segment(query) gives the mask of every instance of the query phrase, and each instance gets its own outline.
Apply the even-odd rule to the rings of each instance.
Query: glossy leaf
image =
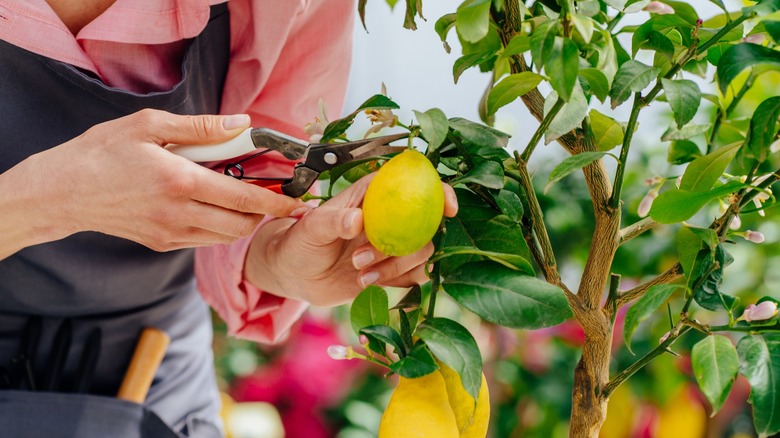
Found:
[[[430,352],[424,343],[419,343],[410,350],[409,354],[397,361],[390,364],[390,369],[400,376],[407,378],[417,378],[435,372],[439,368]]]
[[[553,88],[564,102],[568,102],[570,100],[577,77],[579,65],[579,52],[577,46],[571,39],[560,37],[555,37],[551,53],[545,63],[545,71]]]
[[[680,182],[680,189],[692,192],[699,192],[708,191],[717,182],[736,155],[740,146],[738,143],[733,145],[724,147],[717,149],[711,153],[693,160],[686,169]]]
[[[780,117],[780,97],[776,96],[765,100],[758,106],[753,115],[751,121],[746,142],[748,155],[753,158],[759,161],[764,161],[768,154],[770,146],[776,139],[778,132],[778,124]]]
[[[769,48],[754,44],[743,43],[734,45],[724,52],[718,61],[717,70],[718,84],[721,92],[725,94],[727,88],[736,77],[740,73],[747,68],[759,66],[774,69],[780,69],[780,52]]]
[[[386,325],[389,323],[388,298],[386,291],[381,287],[372,285],[367,287],[356,297],[351,306],[350,311],[350,321],[353,329],[357,334],[362,328],[375,325]]]
[[[605,3],[614,8],[620,11],[628,13],[638,12],[648,4],[651,0],[604,0]]]
[[[457,59],[453,65],[453,74],[454,82],[457,83],[461,75],[468,69],[479,65],[487,61],[496,56],[495,52],[480,52],[467,54]]]
[[[439,36],[442,42],[447,53],[450,53],[450,47],[447,41],[447,37],[450,30],[455,26],[456,18],[456,13],[449,13],[451,14],[446,14],[439,18],[434,25],[434,29]]]
[[[545,194],[551,186],[573,172],[579,170],[593,162],[602,158],[607,152],[581,152],[581,153],[574,155],[568,157],[556,166],[552,171],[545,186],[544,190]]]
[[[693,192],[677,189],[668,190],[661,193],[654,201],[649,214],[655,221],[665,224],[669,224],[681,222],[689,219],[694,215],[709,202],[720,197],[724,197],[743,187],[744,184],[733,181],[708,191],[698,192]]]
[[[669,48],[669,44],[671,44],[672,53],[674,53],[674,47],[670,36],[675,34],[680,35],[681,43],[687,46],[690,41],[690,30],[693,26],[688,22],[682,18],[674,14],[666,15],[655,15],[635,30],[632,36],[632,54],[634,57],[640,48],[647,48],[664,52],[668,52]]]
[[[491,0],[465,0],[458,8],[456,14],[456,27],[459,34],[465,41],[476,42],[482,39],[487,35],[489,28],[489,15]]]
[[[631,339],[639,324],[646,319],[668,300],[672,293],[683,286],[671,284],[660,284],[652,287],[638,300],[630,307],[626,314],[624,325],[624,341],[630,352],[631,350]]]
[[[679,165],[690,162],[702,156],[701,151],[697,145],[697,144],[689,140],[678,140],[672,142],[669,148],[667,156],[667,160],[670,164]]]
[[[486,160],[478,163],[465,174],[450,181],[451,185],[462,184],[477,184],[489,188],[496,189],[500,189],[504,187],[504,170],[500,164],[490,160]]]
[[[522,274],[493,262],[475,262],[462,265],[444,279],[444,288],[459,304],[475,313],[487,321],[513,328],[535,329],[557,325],[572,317],[572,313],[562,289],[536,278]]]
[[[511,191],[503,189],[493,195],[494,200],[503,214],[516,223],[520,223],[524,212],[523,205],[518,195]]]
[[[445,140],[449,130],[449,123],[445,114],[439,108],[433,108],[424,112],[414,111],[415,116],[420,126],[421,132],[428,144],[428,154],[438,149]]]
[[[607,151],[623,143],[624,139],[624,129],[622,125],[610,117],[607,116],[594,109],[589,112],[589,117],[591,129],[597,149],[601,151]]]
[[[526,35],[515,35],[507,44],[503,51],[501,55],[502,58],[508,57],[520,54],[530,50],[531,48],[531,40],[530,36]]]
[[[545,133],[545,145],[568,133],[581,125],[582,121],[588,115],[588,103],[580,85],[576,83],[573,92],[569,102],[565,103],[554,119]],[[546,115],[549,112],[555,103],[558,97],[556,92],[551,92],[545,101],[545,106],[544,111]]]
[[[367,336],[372,343],[376,343],[383,346],[386,344],[392,346],[397,354],[401,357],[405,357],[408,352],[404,343],[399,333],[392,328],[386,325],[374,325],[361,328],[359,333]],[[384,352],[373,350],[381,354]]]
[[[693,137],[707,133],[711,128],[711,124],[689,124],[681,128],[677,128],[673,126],[668,129],[662,134],[661,139],[662,141],[685,140],[689,139]]]
[[[531,260],[531,255],[521,230],[517,222],[487,206],[483,200],[471,191],[461,188],[455,188],[458,197],[459,211],[457,217],[445,219],[446,232],[441,247],[454,247],[471,246],[486,251],[498,253],[518,255],[526,260]],[[474,254],[452,255],[441,261],[441,273],[445,277],[463,263],[483,260],[483,258]]]
[[[724,269],[733,262],[733,257],[724,249],[722,245],[718,245],[714,251],[708,248],[700,250],[694,263],[688,282],[688,286],[692,291],[694,299],[699,305],[706,309],[714,311],[731,310],[736,303],[737,299],[721,292],[719,288],[722,281]]]
[[[622,65],[615,76],[610,92],[611,104],[612,110],[620,105],[628,99],[632,93],[641,91],[651,83],[656,77],[660,71],[658,68],[648,66],[638,61],[633,60],[629,60]]]
[[[509,135],[501,131],[489,127],[482,124],[476,123],[466,119],[456,117],[449,119],[450,127],[454,130],[456,134],[464,143],[468,143],[482,147],[499,148],[505,148],[508,144]]]
[[[736,349],[729,338],[718,335],[709,335],[692,347],[691,358],[694,375],[701,389],[713,408],[712,416],[718,412],[725,402],[739,371],[739,360]]]
[[[481,384],[482,368],[482,358],[476,341],[468,330],[460,324],[452,320],[444,318],[429,318],[420,324],[415,333],[419,338],[423,340],[435,357],[455,371],[460,375],[464,389],[476,400],[478,396]]]
[[[687,279],[691,279],[691,273],[697,256],[702,247],[702,239],[688,227],[681,227],[678,232],[676,238],[676,246],[678,258]]]
[[[501,80],[499,83],[495,84],[488,97],[487,104],[487,111],[488,115],[493,115],[500,108],[512,102],[537,87],[542,80],[544,76],[528,71],[510,75]]]
[[[594,95],[599,101],[603,103],[609,95],[610,85],[605,73],[598,69],[592,68],[585,69],[580,69],[579,72],[580,77],[584,79],[587,83],[587,90]]]
[[[699,86],[694,82],[690,80],[673,80],[662,78],[662,83],[665,96],[671,107],[678,128],[681,128],[692,120],[698,110],[701,100],[701,92]]]
[[[531,35],[531,48],[532,58],[535,65],[540,66],[545,65],[552,52],[555,41],[558,31],[558,22],[554,20],[550,20],[537,25]]]
[[[463,254],[475,255],[486,258],[502,265],[508,268],[522,272],[528,275],[535,275],[533,267],[529,261],[519,255],[480,250],[472,246],[448,246],[435,253],[429,261],[433,262],[456,255],[465,255]]]
[[[574,26],[577,30],[582,38],[586,43],[590,42],[593,36],[594,32],[594,24],[593,20],[585,16],[578,14],[572,14],[571,18]]]
[[[754,426],[759,437],[764,438],[780,432],[780,412],[777,407],[780,406],[780,333],[774,332],[761,335],[749,335],[742,338],[737,345],[740,373],[748,379],[751,387],[750,399],[753,409]]]

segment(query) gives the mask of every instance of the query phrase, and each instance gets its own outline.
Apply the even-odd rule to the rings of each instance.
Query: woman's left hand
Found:
[[[362,178],[347,189],[320,206],[308,212],[298,220],[287,218],[276,219],[262,226],[251,245],[245,268],[245,276],[254,286],[279,296],[303,300],[318,306],[329,306],[342,304],[351,300],[363,289],[370,284],[389,286],[408,287],[426,282],[429,278],[424,265],[435,249],[431,242],[413,254],[401,257],[392,257],[382,254],[368,242],[363,229],[363,215],[360,207],[368,185],[374,174]],[[451,186],[443,184],[445,195],[444,216],[454,217],[458,208],[456,195]]]

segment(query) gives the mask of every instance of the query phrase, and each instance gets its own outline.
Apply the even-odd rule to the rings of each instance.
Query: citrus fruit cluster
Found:
[[[439,370],[421,377],[413,378],[400,377],[399,383],[393,393],[381,420],[378,437],[383,438],[410,437],[425,438],[484,438],[487,434],[490,414],[489,393],[484,373],[477,401],[463,389],[460,375],[444,364],[439,362]]]
[[[368,239],[372,245],[384,254],[391,256],[403,256],[416,252],[428,243],[436,232],[441,221],[444,208],[444,193],[438,173],[424,154],[412,149],[408,149],[391,159],[378,170],[376,175],[369,185],[363,201],[364,227]]]

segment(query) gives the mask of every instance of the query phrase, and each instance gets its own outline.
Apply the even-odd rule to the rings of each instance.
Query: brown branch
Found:
[[[656,277],[646,282],[624,292],[618,295],[615,308],[618,308],[640,297],[652,287],[659,284],[665,284],[670,283],[678,279],[683,274],[683,270],[681,264],[677,263],[670,268]]]
[[[625,243],[647,231],[655,227],[658,224],[651,217],[647,217],[643,219],[620,230],[619,236],[620,244]]]

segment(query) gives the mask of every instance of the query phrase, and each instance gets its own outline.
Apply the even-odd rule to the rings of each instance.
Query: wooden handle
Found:
[[[144,402],[158,368],[164,356],[170,341],[169,336],[164,332],[155,328],[145,328],[141,334],[127,371],[117,394],[117,398],[141,404]]]

